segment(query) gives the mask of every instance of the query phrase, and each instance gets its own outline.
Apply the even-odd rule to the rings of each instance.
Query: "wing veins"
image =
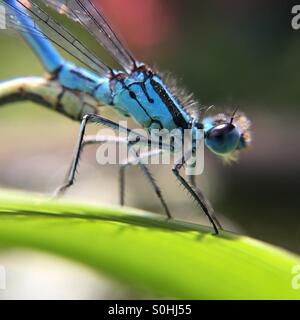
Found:
[[[95,38],[100,45],[106,49],[119,64],[123,67],[126,72],[130,72],[136,65],[136,61],[126,48],[122,44],[116,34],[109,25],[105,18],[90,0],[60,0],[56,1],[52,0],[45,0],[46,3],[61,14],[65,14],[71,19],[76,21],[83,25],[88,32]]]
[[[88,67],[98,72],[105,73],[110,71],[111,69],[102,62],[98,60],[94,54],[81,42],[74,37],[68,30],[57,22],[36,4],[30,1],[30,4],[34,10],[24,4],[18,0],[16,1],[25,8],[29,12],[34,16],[28,14],[11,5],[4,2],[5,5],[11,8],[15,11],[22,15],[26,15],[32,19],[34,25],[34,29],[30,28],[25,28],[21,25],[17,23],[17,18],[15,23],[10,16],[10,22],[20,30],[26,32],[35,33],[48,39],[69,54],[75,58]],[[58,42],[60,41],[55,39],[55,35],[63,40],[72,47],[68,49],[64,45]],[[54,35],[47,34],[47,32],[40,30],[39,21],[42,26],[48,28]],[[80,54],[88,60],[89,62],[85,61],[80,56]],[[81,52],[77,54],[76,55],[76,51]]]

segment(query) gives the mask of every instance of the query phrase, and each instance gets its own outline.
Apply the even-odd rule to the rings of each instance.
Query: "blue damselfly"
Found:
[[[101,116],[99,110],[102,105],[110,106],[124,116],[133,118],[140,126],[148,131],[166,129],[170,131],[174,129],[191,131],[192,141],[202,139],[210,150],[221,157],[229,158],[250,143],[249,120],[241,113],[236,111],[231,114],[220,114],[204,117],[197,103],[188,96],[181,96],[165,83],[162,77],[145,64],[135,59],[131,53],[124,47],[99,10],[91,0],[48,0],[42,1],[16,0],[0,0],[6,11],[6,23],[9,28],[17,29],[35,52],[48,74],[44,77],[22,77],[0,82],[0,106],[16,101],[29,100],[39,103],[81,123],[78,139],[75,147],[75,151],[66,182],[58,188],[56,194],[60,194],[73,184],[81,151],[87,144],[102,143],[103,139],[95,138],[84,139],[87,123],[97,123],[116,130],[124,130],[135,138],[126,142],[132,146],[141,143],[150,145],[152,141],[126,128],[122,128],[119,124]],[[46,6],[51,8],[73,20],[79,22],[120,65],[120,70],[116,70],[106,65],[68,30],[49,15]],[[174,164],[172,172],[178,180],[202,208],[213,226],[216,234],[221,227],[215,216],[212,208],[197,186],[193,175],[188,176],[189,181],[179,172],[195,152],[195,146],[192,142],[190,149],[185,152],[182,158]],[[145,174],[161,202],[169,219],[171,215],[159,188],[146,165],[141,161],[136,153],[138,164]],[[60,47],[84,64],[85,68],[65,60],[52,44]],[[124,204],[124,168],[132,163],[130,162],[120,167],[120,203]],[[204,131],[204,135],[199,138],[198,130]],[[158,147],[163,150],[163,145],[159,142]],[[153,155],[149,152],[148,157]]]

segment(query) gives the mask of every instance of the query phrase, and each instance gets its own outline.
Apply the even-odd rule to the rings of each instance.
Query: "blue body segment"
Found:
[[[66,88],[73,90],[78,90],[93,96],[96,99],[103,103],[110,105],[112,102],[112,98],[109,86],[109,79],[106,77],[99,77],[94,73],[86,69],[77,66],[73,63],[66,61],[56,73],[56,79]]]
[[[14,0],[6,0],[7,4],[15,9],[15,13],[24,30],[20,30],[23,36],[37,54],[46,70],[50,72],[53,72],[61,66],[64,62],[64,60],[53,46],[43,35],[36,32],[31,32],[26,31],[35,29],[34,23],[26,14],[24,8],[18,1]]]
[[[72,90],[78,90],[91,95],[96,99],[105,104],[113,106],[118,112],[125,116],[132,117],[138,124],[147,129],[166,129],[170,130],[179,128],[190,128],[192,120],[175,98],[171,96],[169,90],[158,76],[149,71],[142,70],[136,71],[129,75],[115,70],[116,77],[100,77],[93,73],[70,62],[64,62],[62,66],[57,73],[57,80],[65,87]]]
[[[124,115],[129,115],[145,128],[150,129],[166,129],[171,130],[179,128],[187,128],[191,127],[192,119],[175,98],[161,79],[150,71],[143,68],[141,68],[131,73],[129,76],[120,79],[112,80],[113,96],[113,102],[116,108]]]
[[[212,118],[210,117],[205,117],[202,122],[204,127],[204,132],[206,132],[206,133],[211,129],[214,127],[214,122]]]

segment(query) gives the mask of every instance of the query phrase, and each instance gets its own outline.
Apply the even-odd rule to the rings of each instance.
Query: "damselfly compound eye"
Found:
[[[233,124],[229,123],[224,123],[211,128],[206,134],[205,139],[206,144],[209,149],[215,153],[221,155],[225,155],[231,153],[237,149],[239,144],[240,139],[240,135],[237,129]]]

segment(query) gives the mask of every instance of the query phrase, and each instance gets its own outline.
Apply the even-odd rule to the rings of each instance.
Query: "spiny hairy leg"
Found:
[[[214,228],[215,234],[219,233],[217,225],[210,211],[210,209],[200,196],[192,186],[192,185],[185,180],[180,173],[181,168],[183,167],[190,155],[188,152],[182,158],[181,160],[176,163],[172,169],[172,171],[175,176],[178,180],[189,193],[193,198],[201,207],[207,217]]]
[[[135,162],[140,167],[161,203],[168,218],[171,218],[171,215],[167,205],[164,199],[160,189],[148,168],[143,162],[143,159],[151,157],[160,154],[162,150],[156,149],[145,153],[138,156],[133,148],[134,145],[140,143],[139,139],[131,141],[124,137],[113,136],[103,135],[102,136],[98,135],[99,136],[87,136],[84,138],[82,140],[80,153],[82,153],[86,145],[101,144],[106,142],[110,143],[114,143],[125,144],[132,149],[130,153],[132,158],[127,159],[121,164],[120,169],[120,204],[124,206],[125,182],[124,175],[125,168],[134,164]],[[62,195],[66,190],[69,187],[74,183],[75,175],[73,175],[74,170],[73,161],[68,173],[68,180],[61,186],[56,190],[55,195]],[[77,167],[78,163],[74,166]],[[75,173],[76,175],[76,168]]]
[[[205,197],[203,193],[199,187],[196,182],[195,175],[190,175],[189,177],[189,181],[191,185],[194,189],[198,196],[205,205],[207,207],[208,211],[212,217],[216,224],[220,230],[223,230],[223,228],[221,224],[217,218],[215,214],[215,212],[209,200]]]
[[[169,209],[160,189],[157,183],[152,174],[148,168],[144,163],[144,159],[149,159],[154,156],[159,155],[163,151],[160,149],[156,149],[146,152],[142,154],[138,154],[134,149],[134,145],[133,143],[131,153],[131,158],[127,159],[127,161],[120,166],[119,179],[120,201],[120,205],[124,205],[125,199],[125,169],[133,164],[137,164],[141,170],[144,174],[153,190],[161,203],[168,218],[171,219],[172,217]]]
[[[135,134],[129,129],[125,128],[121,126],[117,123],[103,117],[99,115],[93,114],[87,114],[82,117],[79,133],[77,140],[74,151],[73,157],[67,178],[65,182],[61,186],[57,188],[54,194],[56,197],[64,193],[68,187],[70,187],[74,182],[77,169],[84,142],[84,137],[87,123],[99,124],[110,128],[116,130],[126,130],[128,134]],[[143,136],[139,139],[144,138]],[[137,137],[139,135],[134,135]]]

